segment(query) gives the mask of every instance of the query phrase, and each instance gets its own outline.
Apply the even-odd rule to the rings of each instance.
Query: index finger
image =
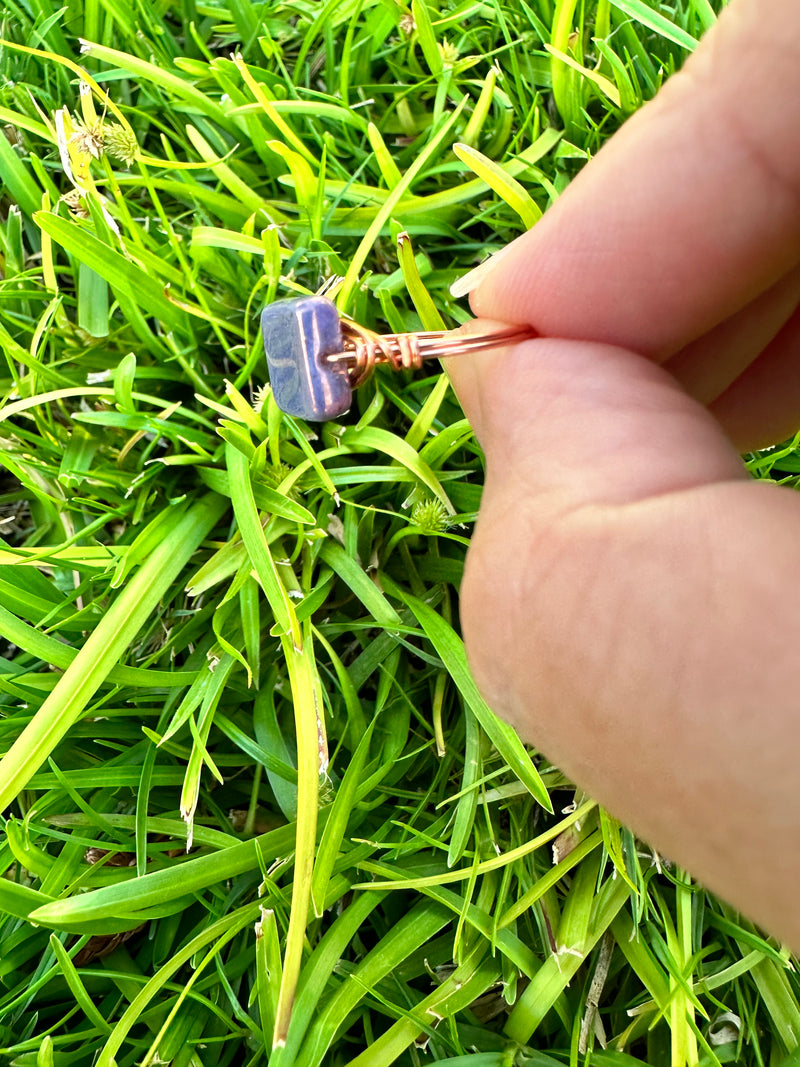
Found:
[[[614,343],[663,360],[761,294],[800,260],[800,133],[793,102],[800,98],[800,6],[791,0],[734,0],[683,69],[607,143],[536,227],[512,244],[471,294],[475,314],[511,323],[530,322],[541,334]]]

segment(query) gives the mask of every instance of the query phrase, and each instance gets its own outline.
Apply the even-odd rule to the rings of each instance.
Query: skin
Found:
[[[486,489],[462,591],[462,620],[476,680],[494,708],[592,795],[659,850],[799,952],[800,806],[800,691],[796,653],[800,632],[800,494],[747,478],[738,452],[780,441],[800,427],[800,129],[800,7],[795,0],[733,0],[683,70],[606,145],[535,228],[508,248],[471,293],[475,331],[528,322],[541,336],[516,347],[449,361],[448,372],[487,455]]]

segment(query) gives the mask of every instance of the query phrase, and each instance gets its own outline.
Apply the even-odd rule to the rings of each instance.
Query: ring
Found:
[[[427,359],[448,357],[519,342],[536,335],[529,326],[517,326],[485,334],[457,337],[448,331],[438,331],[394,334],[378,334],[340,315],[334,304],[323,296],[310,296],[276,301],[263,310],[261,318],[262,332],[272,393],[279,408],[286,413],[310,421],[326,421],[344,415],[351,406],[353,390],[364,382],[376,364],[387,364],[394,370],[415,370]]]

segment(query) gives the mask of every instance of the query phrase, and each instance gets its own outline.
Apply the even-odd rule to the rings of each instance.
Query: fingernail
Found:
[[[510,246],[506,246],[493,254],[486,260],[454,282],[450,288],[450,294],[457,299],[465,296],[472,292],[491,272],[495,267],[500,259],[508,252]]]

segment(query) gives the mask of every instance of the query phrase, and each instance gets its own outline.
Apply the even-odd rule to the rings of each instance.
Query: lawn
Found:
[[[618,824],[495,717],[471,681],[458,628],[458,587],[482,485],[482,454],[438,364],[412,375],[379,368],[340,421],[310,425],[281,414],[270,395],[257,317],[266,303],[330,286],[340,309],[378,332],[452,328],[470,317],[450,283],[534,223],[608,137],[676,70],[715,20],[719,0],[230,0],[67,0],[3,0],[0,53],[0,376],[0,812],[0,1063],[19,1066],[266,1067],[511,1067],[800,1065],[800,981],[787,953]],[[800,456],[792,444],[749,459],[754,477],[793,480]]]

